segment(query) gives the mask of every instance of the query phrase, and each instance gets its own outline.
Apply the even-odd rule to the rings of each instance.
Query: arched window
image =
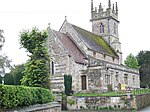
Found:
[[[115,22],[114,24],[114,34],[116,34],[116,32],[117,28]]]
[[[55,72],[54,69],[54,65],[55,67],[53,60],[51,63],[51,73],[53,76]]]
[[[100,23],[100,33],[104,33],[104,27],[103,23]]]

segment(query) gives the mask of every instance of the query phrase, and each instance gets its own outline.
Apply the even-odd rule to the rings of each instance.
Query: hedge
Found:
[[[13,108],[19,106],[27,106],[35,104],[40,104],[47,103],[53,101],[53,99],[54,99],[51,91],[47,89],[38,87],[32,87],[20,86],[4,85],[0,85],[0,106],[3,108]]]

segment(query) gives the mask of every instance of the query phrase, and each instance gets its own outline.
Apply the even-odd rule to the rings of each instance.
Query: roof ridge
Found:
[[[70,23],[72,25],[83,30],[87,32],[95,35],[100,37],[102,37],[90,31],[84,29],[80,27]]]

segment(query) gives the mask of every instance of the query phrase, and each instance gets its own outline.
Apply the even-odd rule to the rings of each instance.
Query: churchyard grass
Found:
[[[73,95],[75,96],[107,96],[111,97],[124,96],[127,94],[125,91],[120,91],[118,92],[113,92],[99,93],[77,93]],[[132,96],[133,95],[137,95],[150,93],[150,89],[135,89],[131,91]]]

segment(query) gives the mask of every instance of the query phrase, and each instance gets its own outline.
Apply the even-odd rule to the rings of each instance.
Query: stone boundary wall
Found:
[[[116,109],[120,108],[124,108],[124,101],[122,101],[120,97],[98,97],[94,96],[92,97],[88,96],[82,97],[71,96],[67,97],[67,100],[71,99],[75,101],[75,104],[71,105],[67,104],[67,107],[69,110],[73,110],[80,109],[78,110],[83,109],[93,109],[106,107],[110,107],[114,108],[116,105]]]
[[[138,110],[143,108],[149,105],[150,105],[150,93],[148,94],[143,94],[135,96],[135,101],[136,105],[135,109],[137,109]]]
[[[138,110],[143,108],[149,105],[150,105],[150,93],[146,94],[144,94],[133,96],[132,95],[130,99],[127,98],[127,96],[115,97],[92,97],[88,96],[82,97],[71,96],[67,97],[67,101],[69,99],[73,99],[75,102],[75,104],[71,105],[67,104],[67,108],[70,110],[81,109],[94,109],[106,107],[111,107],[115,109],[133,109]]]
[[[0,112],[2,111],[3,112],[61,112],[61,104],[60,104],[57,102],[50,102],[52,103],[42,104],[33,105],[26,107],[17,107],[16,109],[12,109],[0,110]]]

